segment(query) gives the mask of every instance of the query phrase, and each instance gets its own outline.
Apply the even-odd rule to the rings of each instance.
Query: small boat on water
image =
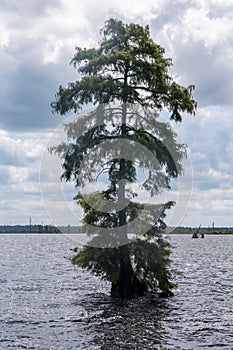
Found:
[[[193,233],[192,238],[200,238],[198,237],[204,238],[204,233],[202,232],[203,233],[199,233],[201,226],[202,225],[200,225],[197,230]]]

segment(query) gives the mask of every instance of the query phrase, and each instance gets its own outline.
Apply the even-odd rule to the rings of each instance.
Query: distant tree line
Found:
[[[60,233],[60,230],[56,227],[52,225],[3,225],[1,226],[0,227],[0,233]]]
[[[212,234],[233,234],[233,227],[202,227],[199,231],[199,233]],[[189,227],[178,227],[174,228],[168,228],[168,232],[170,232],[173,234],[193,234],[193,232],[197,230],[197,228]]]

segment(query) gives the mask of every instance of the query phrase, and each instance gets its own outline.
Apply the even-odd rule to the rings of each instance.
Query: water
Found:
[[[174,246],[173,253],[173,267],[184,273],[175,279],[180,284],[173,298],[161,299],[151,295],[124,303],[112,300],[109,296],[110,285],[72,265],[69,260],[73,253],[70,249],[78,245],[65,235],[17,235],[0,235],[0,258],[1,262],[0,279],[0,349],[35,349],[39,350],[100,349],[141,349],[176,350],[233,349],[233,285],[232,258],[233,236],[207,236],[203,239],[193,239],[189,236],[181,235],[171,236],[171,241]]]

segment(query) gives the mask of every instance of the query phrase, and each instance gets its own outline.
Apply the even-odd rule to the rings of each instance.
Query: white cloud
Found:
[[[229,12],[229,10],[232,10],[233,6],[233,0],[210,0],[206,1],[198,0],[192,0],[192,3],[196,5],[199,8],[207,10],[211,9],[215,9],[219,11],[223,8],[224,12]]]
[[[182,23],[183,29],[184,41],[187,42],[191,40],[195,42],[203,42],[205,47],[208,49],[225,44],[228,40],[232,38],[233,24],[233,18],[232,14],[221,17],[212,17],[207,9],[203,9],[189,8],[184,16]]]
[[[24,140],[19,138],[15,139],[11,138],[4,132],[3,132],[0,138],[0,150],[1,148],[0,160],[2,164],[13,165],[19,165],[26,166],[30,165],[35,161],[37,161],[41,154],[44,150],[44,146],[41,144],[41,140],[37,138],[29,138]]]
[[[63,47],[63,45],[62,41],[56,40],[56,39],[52,34],[48,35],[48,38],[43,51],[44,52],[43,57],[43,63],[47,64],[48,63],[53,63],[51,62],[57,63],[60,58],[61,51]]]
[[[9,35],[7,30],[3,22],[2,24],[1,22],[0,27],[0,48],[3,48],[8,46],[9,44]]]

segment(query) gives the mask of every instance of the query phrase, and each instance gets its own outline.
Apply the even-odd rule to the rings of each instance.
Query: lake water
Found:
[[[124,303],[109,298],[110,285],[72,265],[69,260],[73,253],[70,249],[78,245],[66,235],[2,235],[0,237],[0,254],[1,265],[0,276],[0,349],[36,349],[40,350],[99,349],[141,349],[176,350],[233,349],[233,277],[232,264],[233,236],[207,236],[203,239],[193,239],[185,235],[175,235],[170,237],[173,246],[173,267],[184,273],[175,280],[180,284],[173,297],[168,299],[157,298],[151,295]]]

